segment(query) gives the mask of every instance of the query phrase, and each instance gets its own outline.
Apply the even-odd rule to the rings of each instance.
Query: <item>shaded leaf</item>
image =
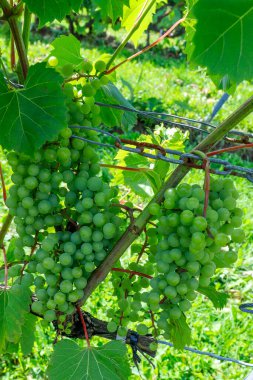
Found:
[[[0,311],[1,309],[0,318],[0,352],[5,350],[7,342],[18,343],[21,337],[22,333],[22,328],[25,322],[26,315],[30,310],[31,294],[29,289],[22,285],[16,284],[7,290],[2,290],[0,293]]]
[[[7,262],[10,263],[16,260],[15,258],[14,251],[16,247],[16,240],[18,239],[13,237],[10,241],[9,245],[8,246],[7,253],[6,251]]]
[[[47,141],[51,141],[56,138],[59,132],[67,126],[66,119],[67,111],[64,97],[61,86],[63,79],[54,69],[46,68],[46,63],[40,63],[30,67],[24,89],[16,90],[0,94],[0,143],[3,148],[31,154]]]
[[[133,112],[126,111],[115,109],[108,107],[101,107],[101,111],[100,114],[104,124],[110,127],[117,126],[133,126],[136,121],[136,114]],[[107,85],[103,86],[98,90],[94,99],[98,102],[109,104],[127,106],[125,107],[133,108],[131,104],[127,101],[117,88],[117,87],[110,83]]]
[[[191,62],[206,68],[211,76],[228,77],[230,81],[238,83],[244,80],[249,80],[253,78],[253,68],[252,64],[253,58],[253,52],[251,48],[253,37],[253,6],[251,0],[238,1],[216,0],[201,0],[194,5],[189,15],[189,19],[195,19],[196,21],[192,32],[188,38],[188,56]]]
[[[38,1],[34,0],[23,0],[28,6],[30,11],[38,16],[40,21],[40,27],[44,26],[47,22],[51,22],[55,20],[60,21],[64,19],[66,15],[70,14],[72,10],[78,11],[81,5],[82,0],[42,0]]]
[[[199,287],[197,291],[202,294],[209,298],[211,302],[212,302],[215,308],[220,309],[224,308],[226,306],[229,296],[228,294],[221,292],[216,291],[215,287],[209,286],[204,288]]]
[[[83,63],[84,61],[80,53],[81,46],[80,42],[77,38],[70,34],[71,35],[65,36],[64,35],[60,37],[55,39],[51,44],[54,48],[51,53],[50,55],[53,56],[57,57],[58,61],[58,63],[57,67],[59,66],[63,66],[67,64],[70,64],[76,67]]]
[[[125,345],[121,342],[110,342],[103,346],[98,348],[86,348],[84,349],[79,346],[72,340],[64,339],[55,345],[54,350],[48,369],[48,375],[50,380],[69,380],[73,379],[84,380],[125,380],[130,377],[131,373],[127,358],[127,350]]]
[[[34,344],[35,338],[35,326],[37,321],[37,317],[31,314],[27,314],[25,317],[25,322],[23,326],[22,327],[22,335],[20,341],[21,349],[23,354],[28,356],[31,352]]]

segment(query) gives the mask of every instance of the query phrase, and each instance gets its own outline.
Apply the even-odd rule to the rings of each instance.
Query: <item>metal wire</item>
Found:
[[[210,134],[208,130],[201,128],[188,124],[176,121],[177,119],[180,120],[201,125],[208,128],[214,129],[217,127],[212,124],[206,121],[202,121],[190,118],[178,116],[173,114],[166,113],[162,113],[151,111],[144,111],[138,110],[133,107],[121,106],[123,105],[108,104],[100,102],[95,103],[101,107],[112,108],[135,113],[139,114],[145,117],[153,119],[161,123],[167,124],[184,129],[190,129],[195,130],[199,132],[200,131],[206,134]],[[253,138],[253,133],[240,131],[236,130],[231,130],[227,135],[235,135],[247,138]],[[163,119],[163,117],[169,118],[174,120]]]
[[[184,347],[184,350],[192,352],[197,354],[202,355],[208,356],[219,360],[222,361],[232,362],[238,364],[242,366],[253,367],[253,364],[239,360],[227,357],[224,357],[213,353],[202,351],[189,347]],[[174,347],[174,345],[172,343],[165,341],[160,340],[156,342],[159,344],[168,345],[166,346]]]
[[[83,126],[69,126],[73,129],[79,129],[93,130],[106,136],[114,140],[114,144],[95,141],[80,136],[72,135],[73,138],[79,139],[90,143],[99,146],[116,149],[138,154],[145,157],[156,160],[160,160],[179,165],[184,165],[197,168],[198,169],[202,169],[205,167],[202,167],[204,159],[197,155],[190,153],[185,153],[177,150],[167,149],[155,145],[152,148],[148,147],[143,142],[141,147],[138,147],[134,141],[127,140],[127,145],[117,136],[107,131],[101,130],[101,129]],[[253,182],[253,169],[243,167],[235,165],[231,165],[230,162],[221,159],[213,158],[209,158],[210,166],[210,172],[219,175],[227,176],[232,175],[247,179],[251,182]],[[154,151],[155,149],[155,153],[151,153]],[[132,145],[136,147],[131,147]]]

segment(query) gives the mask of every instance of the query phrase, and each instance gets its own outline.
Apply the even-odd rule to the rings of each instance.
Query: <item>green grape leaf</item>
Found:
[[[175,320],[171,322],[170,327],[170,331],[171,339],[175,347],[175,348],[182,349],[187,345],[189,345],[191,341],[191,330],[186,321],[186,319],[183,315],[177,320]]]
[[[47,141],[51,141],[56,138],[59,132],[67,126],[67,109],[65,103],[65,98],[61,87],[63,79],[54,69],[46,68],[46,63],[39,63],[30,67],[26,81],[23,89],[15,90],[0,94],[0,143],[2,147],[8,150],[14,150],[28,154],[32,154]]]
[[[111,17],[111,19],[114,24],[117,20],[117,19],[122,17],[123,15],[123,6],[129,6],[129,0],[95,0],[94,3],[100,7],[101,11],[101,15],[103,19],[107,20],[109,16],[110,19]]]
[[[125,380],[130,377],[131,373],[127,358],[127,350],[125,345],[121,342],[110,342],[98,348],[86,348],[84,349],[79,346],[72,340],[64,339],[55,345],[54,350],[48,369],[48,375],[50,380],[70,380],[74,379],[83,380],[107,380],[111,379],[116,380]]]
[[[7,253],[6,251],[7,261],[9,263],[13,262],[17,259],[15,259],[14,251],[16,247],[16,242],[17,238],[13,237],[10,241],[9,245],[8,246]]]
[[[77,67],[84,62],[84,60],[81,55],[80,52],[81,46],[80,42],[77,38],[72,35],[64,36],[64,35],[60,37],[55,39],[51,44],[54,48],[51,53],[50,56],[54,56],[58,58],[58,63],[57,67],[59,66],[63,66],[67,64],[70,64],[76,67]]]
[[[130,0],[129,5],[128,7],[124,6],[122,22],[122,26],[128,31],[130,31],[131,30],[138,19],[139,15],[146,9],[150,2],[148,2],[145,0]],[[149,25],[152,21],[153,15],[154,14],[156,10],[157,4],[159,0],[154,3],[154,4],[149,11],[141,23],[138,29],[136,30],[131,38],[131,40],[135,46],[137,46],[141,36],[147,29]]]
[[[9,289],[0,291],[0,311],[1,309],[0,318],[0,352],[4,351],[8,342],[14,343],[18,343],[22,335],[22,328],[25,323],[26,314],[30,312],[31,293],[29,289],[22,285],[16,284]]]
[[[120,126],[126,127],[133,126],[136,122],[136,114],[133,112],[125,111],[108,107],[101,106],[101,110],[100,115],[103,121],[103,123],[109,127]],[[110,83],[109,84],[102,86],[97,92],[95,97],[95,101],[107,104],[120,105],[132,108],[131,104],[127,101],[114,84]]]
[[[251,80],[253,77],[253,51],[251,48],[253,37],[253,9],[252,0],[237,1],[217,0],[202,0],[196,2],[188,16],[190,20],[195,19],[195,23],[192,27],[194,31],[188,35],[187,50],[189,60],[194,64],[207,68],[208,74],[213,76],[228,77],[231,82],[239,83],[244,80]]]
[[[66,15],[70,14],[72,10],[77,12],[81,6],[82,0],[42,0],[38,1],[34,0],[24,0],[28,7],[31,12],[36,14],[39,18],[40,22],[39,26],[42,27],[48,22],[52,22],[52,21],[56,20],[60,21],[64,19]]]
[[[203,287],[199,287],[197,291],[205,296],[210,299],[210,300],[213,304],[215,308],[220,309],[224,308],[226,306],[229,296],[228,294],[221,292],[216,291],[216,289],[212,286],[201,288]]]
[[[29,355],[31,352],[34,344],[35,338],[35,326],[37,321],[37,317],[32,314],[27,314],[25,317],[25,322],[23,326],[22,327],[22,333],[20,341],[21,350],[24,355]]]
[[[8,88],[5,80],[2,71],[0,71],[0,93],[5,92],[9,91],[8,90]]]

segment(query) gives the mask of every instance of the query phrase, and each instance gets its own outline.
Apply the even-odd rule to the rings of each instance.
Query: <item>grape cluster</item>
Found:
[[[154,274],[150,280],[144,277],[131,276],[121,273],[113,275],[114,292],[118,299],[119,312],[108,311],[111,320],[108,325],[108,329],[113,331],[120,322],[121,326],[117,333],[125,335],[128,322],[138,322],[137,331],[141,334],[146,334],[148,330],[147,323],[151,321],[150,313],[153,314],[153,326],[166,337],[170,339],[171,324],[180,319],[191,308],[192,302],[196,297],[198,291],[208,287],[217,267],[228,267],[237,260],[237,254],[233,249],[231,243],[243,243],[245,236],[241,227],[243,212],[235,203],[239,195],[231,179],[211,180],[211,186],[209,204],[204,218],[204,208],[205,192],[199,185],[183,183],[174,189],[168,189],[165,194],[164,202],[160,205],[155,203],[150,204],[149,211],[152,216],[152,221],[158,225],[148,229],[147,234],[149,239],[148,258],[144,264],[131,263],[129,267],[132,271],[150,275]]]
[[[64,129],[59,135],[57,140],[47,143],[31,157],[11,152],[6,156],[13,170],[12,179],[13,185],[10,189],[7,204],[10,213],[14,218],[18,237],[15,242],[14,254],[17,261],[27,263],[21,280],[29,286],[35,285],[35,293],[38,300],[32,304],[32,309],[35,313],[44,315],[44,319],[49,322],[58,319],[60,327],[66,315],[74,312],[74,304],[81,298],[89,276],[104,259],[110,251],[114,240],[119,236],[122,219],[118,216],[120,209],[111,205],[117,203],[117,189],[109,186],[108,179],[104,177],[100,169],[99,158],[92,145],[81,139],[98,140],[97,132],[89,130],[78,128],[79,125],[98,125],[101,121],[99,114],[100,108],[94,104],[94,97],[96,90],[107,81],[93,77],[91,82],[88,78],[87,83],[80,88],[67,84],[64,89],[66,95],[69,114],[69,123],[75,127]],[[85,61],[86,72],[94,69],[92,65]],[[96,70],[103,69],[102,64],[95,63]],[[22,266],[18,266],[18,271],[22,273]]]

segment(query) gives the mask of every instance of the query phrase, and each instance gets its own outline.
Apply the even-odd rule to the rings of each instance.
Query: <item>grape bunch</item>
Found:
[[[109,187],[109,180],[101,173],[98,156],[91,144],[82,138],[98,142],[99,138],[96,131],[78,128],[83,125],[90,126],[98,125],[101,121],[99,114],[100,108],[94,104],[94,96],[98,87],[108,81],[92,77],[92,83],[88,78],[86,84],[78,88],[69,83],[65,86],[63,90],[67,96],[68,116],[70,128],[63,129],[55,141],[47,143],[31,157],[12,152],[8,154],[7,159],[13,170],[12,179],[13,185],[10,189],[7,204],[10,213],[14,218],[18,237],[15,242],[14,257],[19,262],[25,262],[24,266],[17,267],[22,279],[28,286],[35,286],[37,301],[32,304],[32,310],[36,313],[44,316],[45,320],[49,322],[58,319],[60,327],[68,314],[73,313],[75,303],[82,298],[84,288],[90,275],[109,253],[115,240],[120,234],[123,221],[119,214],[121,208],[112,206],[117,202],[117,189]],[[85,62],[87,72],[91,71],[94,66]],[[102,69],[102,64],[95,63],[95,67]]]
[[[236,201],[239,196],[231,179],[211,179],[211,188],[209,196],[209,204],[204,218],[204,208],[205,192],[199,185],[183,183],[176,188],[166,190],[163,204],[152,203],[149,207],[152,222],[158,226],[146,229],[149,240],[148,254],[145,264],[131,263],[129,267],[136,274],[151,275],[150,279],[122,273],[113,274],[114,293],[118,299],[118,312],[109,310],[108,315],[111,319],[107,328],[112,331],[120,324],[119,334],[125,335],[128,322],[138,322],[137,331],[141,334],[146,334],[151,320],[150,312],[153,316],[152,333],[160,333],[170,340],[171,326],[184,315],[192,307],[192,302],[197,296],[197,292],[208,287],[217,267],[230,267],[237,259],[237,254],[233,248],[232,243],[242,243],[245,237],[244,232],[241,228],[243,212],[237,206]]]

